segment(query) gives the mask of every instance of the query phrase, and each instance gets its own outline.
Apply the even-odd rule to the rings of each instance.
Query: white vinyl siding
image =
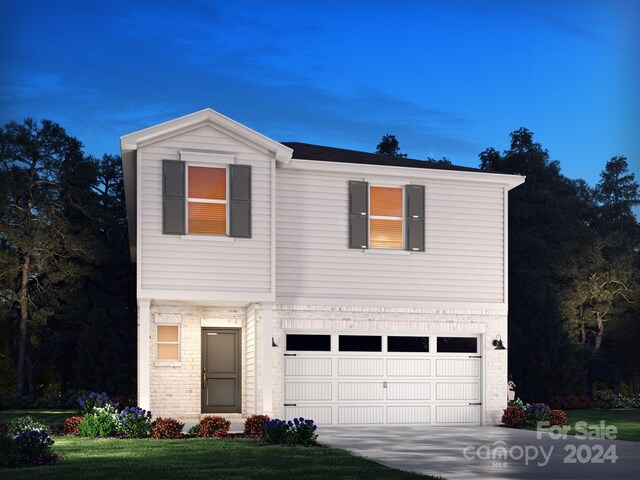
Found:
[[[269,155],[230,137],[209,126],[205,126],[138,148],[138,160],[141,164],[141,224],[139,228],[141,239],[141,251],[139,255],[140,281],[142,290],[267,293],[271,291],[271,165],[274,160]],[[199,239],[194,236],[188,239],[162,234],[162,159],[179,160],[179,151],[184,149],[227,152],[236,154],[235,163],[252,166],[252,239],[237,238],[227,242],[221,242],[211,237]]]
[[[414,252],[406,255],[364,254],[361,250],[348,248],[348,180],[358,180],[348,175],[281,169],[276,174],[277,222],[277,300],[294,302],[298,299],[343,299],[347,305],[350,299],[500,303],[504,302],[504,190],[501,186],[481,185],[470,183],[433,181],[415,182],[407,177],[407,183],[425,184],[425,252]],[[385,177],[367,177],[370,184],[384,185]]]

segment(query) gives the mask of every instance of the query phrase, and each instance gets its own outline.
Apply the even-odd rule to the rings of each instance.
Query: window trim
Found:
[[[369,248],[363,249],[364,251],[380,253],[385,252],[404,252],[411,253],[405,249],[406,247],[406,241],[405,237],[406,233],[405,216],[405,189],[404,185],[381,183],[376,183],[368,182],[368,210],[369,214],[367,220],[367,224],[369,240]],[[371,215],[371,187],[392,188],[400,189],[402,193],[401,206],[401,216],[398,217]],[[390,248],[372,247],[371,232],[371,219],[376,220],[400,220],[402,228],[401,235],[402,246],[399,248]]]
[[[230,174],[228,164],[216,164],[184,161],[186,167],[185,178],[185,230],[186,234],[180,238],[203,239],[225,239],[229,238],[233,240],[229,235],[230,226],[229,203],[229,186]],[[225,180],[226,184],[225,189],[226,195],[224,200],[217,200],[193,198],[188,196],[189,190],[189,167],[225,169]],[[215,204],[225,204],[225,234],[215,234],[189,233],[189,219],[188,208],[190,202],[194,203]]]
[[[161,363],[170,363],[181,362],[181,356],[182,352],[181,345],[181,325],[173,323],[156,323],[156,332],[155,342],[156,346],[155,351],[155,358],[156,362]],[[162,342],[158,340],[158,329],[161,327],[177,327],[178,331],[178,338],[177,342]],[[158,353],[158,345],[178,345],[178,353],[177,358],[167,359],[159,358]]]

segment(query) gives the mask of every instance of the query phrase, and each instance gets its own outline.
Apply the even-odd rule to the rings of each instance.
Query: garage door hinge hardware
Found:
[[[479,355],[472,356],[471,355],[467,358],[483,358],[481,357],[483,356]]]
[[[287,407],[294,407],[298,405],[296,404],[289,404],[285,403],[284,406]]]
[[[383,388],[387,388],[387,381],[384,381],[383,384]]]
[[[297,356],[297,354],[287,353],[285,353],[284,356],[293,356],[293,357]]]
[[[480,402],[476,403],[469,403],[469,405],[482,405],[482,403]]]

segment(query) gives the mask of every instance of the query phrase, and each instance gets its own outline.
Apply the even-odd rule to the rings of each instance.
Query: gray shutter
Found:
[[[349,248],[358,248],[356,249],[368,248],[369,243],[368,226],[368,183],[361,181],[349,181]]]
[[[229,166],[229,179],[230,187],[229,204],[230,226],[230,237],[251,238],[251,167],[247,165],[235,165],[233,164]]]
[[[181,235],[185,234],[185,165],[183,161],[163,160],[163,234]]]
[[[406,250],[413,251],[425,251],[425,188],[421,185],[405,185],[406,209],[405,208],[406,235]]]

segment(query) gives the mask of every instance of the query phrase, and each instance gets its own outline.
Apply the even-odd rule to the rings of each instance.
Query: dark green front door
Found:
[[[202,330],[202,413],[241,413],[240,393],[241,377],[240,346],[240,329],[217,329],[207,328]]]

